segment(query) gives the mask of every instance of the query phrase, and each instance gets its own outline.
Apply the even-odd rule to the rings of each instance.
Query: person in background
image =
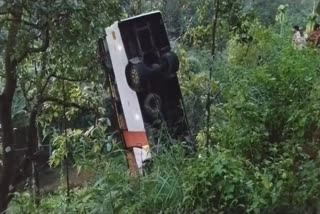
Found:
[[[303,48],[304,48],[305,42],[304,36],[303,34],[303,30],[300,29],[299,26],[295,25],[293,28],[293,37],[292,39],[293,45],[295,49],[299,49],[299,50]]]
[[[314,29],[310,34],[308,38],[307,37],[308,46],[316,48],[318,48],[320,44],[320,25],[318,24],[317,23],[314,27]]]

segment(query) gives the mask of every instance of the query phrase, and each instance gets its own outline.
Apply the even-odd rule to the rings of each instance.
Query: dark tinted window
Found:
[[[139,39],[138,37],[141,47],[142,51],[145,52],[151,51],[153,48],[152,44],[151,35],[148,29],[143,29],[145,30],[142,30],[138,32],[138,35]]]

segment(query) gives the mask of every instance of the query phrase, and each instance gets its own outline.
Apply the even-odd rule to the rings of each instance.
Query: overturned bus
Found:
[[[111,96],[113,100],[113,107],[117,117],[117,123],[121,138],[125,146],[128,151],[127,156],[129,167],[131,172],[141,172],[145,164],[151,160],[150,143],[150,139],[147,133],[147,127],[160,128],[159,123],[164,123],[171,137],[185,143],[191,137],[189,132],[187,119],[184,111],[182,95],[178,79],[177,72],[179,68],[179,60],[177,55],[172,51],[162,16],[159,11],[149,13],[116,22],[111,26],[105,29],[105,36],[99,40],[98,46],[100,61],[105,72]]]

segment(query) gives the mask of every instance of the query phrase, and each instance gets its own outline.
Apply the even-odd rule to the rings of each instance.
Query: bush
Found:
[[[197,139],[200,146],[197,156],[185,158],[180,147],[176,146],[166,153],[158,152],[151,171],[146,176],[135,179],[128,177],[124,156],[114,156],[93,162],[97,173],[96,182],[73,192],[70,204],[66,207],[64,194],[44,198],[37,212],[44,213],[188,213],[310,213],[310,208],[316,208],[319,199],[320,177],[319,142],[320,94],[319,55],[316,51],[307,49],[299,51],[292,48],[289,37],[279,34],[273,29],[254,24],[250,32],[253,38],[252,43],[242,44],[231,39],[227,51],[216,59],[214,67],[214,81],[207,87],[207,75],[211,67],[209,54],[205,51],[187,52],[180,48],[182,89],[185,95],[188,111],[191,116],[194,130],[200,129]],[[210,136],[211,144],[205,147],[203,115],[195,115],[204,111],[206,95],[208,88],[213,91],[220,87],[221,94],[217,102],[212,104],[212,119]],[[30,197],[17,195],[14,210],[27,213],[35,210]],[[89,147],[75,147],[86,154],[87,159],[95,158],[96,149]],[[73,138],[76,143],[82,135],[74,132]],[[195,72],[194,62],[199,64],[202,72]],[[91,138],[82,138],[87,142]],[[95,145],[99,145],[99,137]],[[26,203],[19,203],[22,199]],[[80,154],[77,158],[82,159]]]
[[[250,162],[253,166],[244,177],[248,179],[253,174],[259,177],[265,189],[256,188],[253,192],[248,191],[245,197],[247,212],[259,209],[261,213],[264,209],[271,213],[276,212],[277,208],[284,207],[295,212],[303,210],[305,205],[311,201],[314,202],[319,196],[312,190],[319,184],[320,178],[315,168],[319,167],[317,153],[319,146],[315,143],[317,139],[315,134],[319,128],[319,83],[320,78],[318,68],[319,56],[317,52],[307,49],[300,51],[294,50],[289,42],[290,38],[281,36],[269,28],[257,26],[251,31],[254,39],[252,43],[246,45],[250,50],[248,55],[239,53],[244,46],[231,40],[227,58],[228,62],[223,63],[225,74],[221,82],[223,86],[222,95],[224,102],[217,106],[212,106],[213,120],[211,136],[213,141],[220,147],[231,151],[232,155]],[[306,145],[313,145],[314,160],[309,160],[310,153],[304,149]],[[304,182],[305,179],[313,179],[312,182]]]

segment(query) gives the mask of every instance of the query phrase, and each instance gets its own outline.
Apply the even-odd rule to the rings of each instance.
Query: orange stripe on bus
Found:
[[[138,147],[143,147],[149,145],[147,137],[146,132],[136,132],[124,131],[123,134],[125,142],[127,148]]]

